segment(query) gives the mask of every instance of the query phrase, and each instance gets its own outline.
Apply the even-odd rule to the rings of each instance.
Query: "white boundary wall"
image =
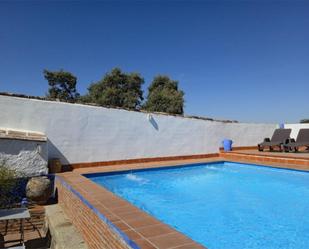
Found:
[[[309,128],[309,123],[307,124],[286,124],[285,123],[284,128],[291,128],[292,130],[290,137],[291,135],[291,139],[292,138],[296,139],[297,135],[298,135],[299,129],[304,128]]]
[[[48,138],[48,146],[49,158],[58,157],[65,164],[71,163],[105,161],[129,159],[212,153],[218,152],[221,142],[225,138],[233,139],[235,146],[250,146],[262,141],[264,137],[270,137],[277,125],[270,124],[225,123],[164,115],[151,114],[153,118],[149,120],[148,115],[144,113],[99,107],[38,100],[5,96],[0,96],[0,127],[35,131],[45,133]]]

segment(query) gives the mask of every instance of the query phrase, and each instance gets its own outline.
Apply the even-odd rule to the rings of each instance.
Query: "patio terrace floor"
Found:
[[[45,224],[45,210],[44,206],[35,206],[30,208],[30,212],[31,218],[25,220],[24,227],[24,237],[25,245],[27,249],[40,249],[47,248],[46,246],[47,244]],[[9,221],[7,226],[4,220],[0,222],[0,248],[8,248],[14,246],[18,246],[21,244],[18,242],[8,242],[8,241],[21,239],[20,238],[19,225],[19,221]]]
[[[246,150],[237,150],[229,152],[222,152],[217,156],[201,159],[175,160],[155,162],[125,164],[117,165],[78,168],[71,172],[59,174],[63,179],[81,194],[86,199],[90,202],[117,227],[122,231],[142,249],[169,249],[176,248],[180,249],[189,248],[193,249],[198,248],[205,248],[174,229],[152,217],[128,202],[118,197],[106,189],[96,184],[82,175],[88,173],[93,173],[119,171],[135,169],[165,167],[205,162],[230,161],[259,164],[264,165],[301,170],[309,170],[309,153],[291,153],[269,152],[260,152],[255,149],[250,149]]]

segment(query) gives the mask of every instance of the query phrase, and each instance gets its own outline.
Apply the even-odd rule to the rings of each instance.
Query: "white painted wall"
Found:
[[[70,163],[104,161],[126,159],[186,155],[200,154],[217,152],[222,140],[227,137],[233,140],[235,146],[246,146],[255,145],[266,137],[271,136],[277,124],[269,124],[224,123],[163,115],[152,114],[153,119],[149,120],[145,113],[81,105],[4,96],[0,96],[0,126],[12,129],[20,129],[36,131],[46,133],[48,141],[49,158],[58,157],[65,164]]]
[[[305,128],[309,128],[309,124],[285,124],[284,127],[287,128],[291,128],[292,130],[291,134],[291,138],[292,138],[296,139],[299,131],[299,129]]]

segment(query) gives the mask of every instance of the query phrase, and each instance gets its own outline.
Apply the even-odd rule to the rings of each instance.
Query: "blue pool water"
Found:
[[[88,175],[93,181],[105,187],[163,222],[168,224],[210,249],[309,249],[309,173],[305,172],[264,167],[226,162],[216,163],[174,168],[126,172],[108,175],[98,174]]]

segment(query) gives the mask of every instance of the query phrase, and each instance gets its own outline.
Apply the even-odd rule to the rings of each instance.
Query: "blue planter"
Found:
[[[231,151],[232,149],[232,145],[233,141],[229,139],[225,139],[222,141],[223,147],[225,152]]]

